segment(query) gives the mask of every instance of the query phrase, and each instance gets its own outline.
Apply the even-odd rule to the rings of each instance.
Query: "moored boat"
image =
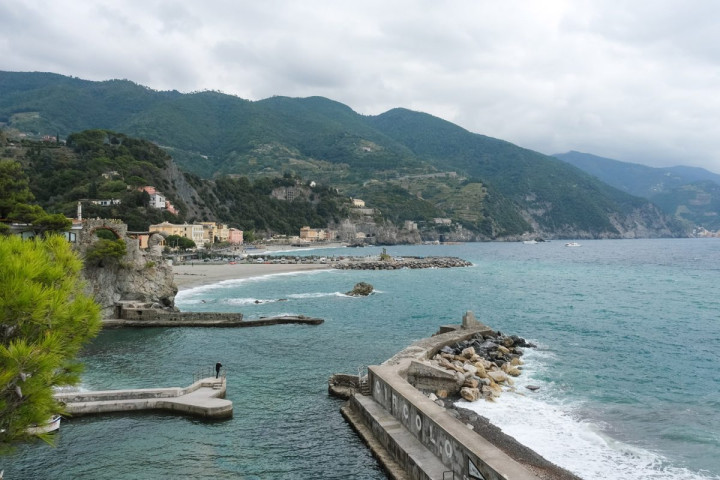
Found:
[[[565,244],[566,247],[580,247],[581,245],[579,243],[575,242],[570,242]]]
[[[59,430],[60,426],[61,416],[59,415],[53,415],[46,423],[42,424],[36,424],[27,428],[27,433],[32,435],[36,435],[53,432]]]

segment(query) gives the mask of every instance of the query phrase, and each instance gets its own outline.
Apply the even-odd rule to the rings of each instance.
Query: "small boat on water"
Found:
[[[565,244],[566,247],[580,247],[581,245],[579,243],[575,242],[570,242]]]
[[[53,432],[59,430],[60,426],[60,422],[62,417],[59,415],[53,415],[47,423],[41,424],[36,424],[27,428],[27,433],[32,435],[36,435]]]
[[[539,243],[535,240],[527,240],[523,241],[523,244],[535,244]]]

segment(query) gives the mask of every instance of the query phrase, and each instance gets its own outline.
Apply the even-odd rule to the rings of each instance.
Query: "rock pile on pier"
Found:
[[[366,259],[342,261],[332,264],[332,268],[341,269],[368,270],[394,270],[407,268],[412,269],[437,268],[450,268],[471,266],[472,264],[465,260],[455,257],[395,257],[389,260],[370,260]]]
[[[467,401],[475,401],[480,399],[493,400],[500,395],[504,387],[512,387],[514,384],[513,377],[520,376],[523,363],[521,357],[523,353],[520,347],[536,347],[517,336],[506,336],[498,332],[490,335],[479,334],[474,338],[449,346],[444,347],[430,360],[431,364],[454,373],[458,379],[456,391],[440,390],[434,393],[440,398],[458,394]]]

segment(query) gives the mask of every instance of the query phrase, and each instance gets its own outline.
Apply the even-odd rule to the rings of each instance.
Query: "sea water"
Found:
[[[327,380],[334,372],[355,373],[367,365],[379,364],[414,341],[433,334],[441,324],[458,323],[466,310],[473,310],[478,319],[503,333],[519,335],[537,344],[537,349],[526,349],[524,370],[513,392],[506,392],[495,402],[457,403],[480,413],[521,442],[585,479],[720,479],[720,317],[720,241],[714,239],[581,241],[582,247],[566,248],[563,242],[466,244],[453,246],[386,247],[391,255],[455,255],[474,262],[470,268],[384,271],[314,271],[227,282],[180,292],[176,302],[182,310],[243,312],[247,318],[298,313],[326,319],[320,326],[285,325],[239,329],[128,329],[103,332],[82,354],[87,367],[81,388],[94,389],[188,386],[195,370],[222,362],[228,371],[228,398],[234,402],[234,418],[215,422],[155,413],[106,415],[65,420],[53,449],[40,441],[23,445],[0,460],[6,478],[145,478],[334,479],[382,479],[386,476],[338,412],[341,402],[327,395]],[[378,255],[379,247],[303,252],[324,255]],[[363,299],[344,295],[360,280],[374,284],[377,293]],[[541,388],[534,392],[523,387],[531,384]]]

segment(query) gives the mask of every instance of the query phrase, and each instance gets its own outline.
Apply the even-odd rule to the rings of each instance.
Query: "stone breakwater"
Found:
[[[514,384],[513,377],[520,376],[523,363],[521,358],[523,354],[522,347],[534,347],[536,346],[515,335],[507,336],[497,332],[477,333],[473,338],[459,342],[453,345],[444,347],[431,359],[427,363],[453,373],[457,379],[456,383],[448,387],[439,389],[434,392],[437,397],[442,398],[458,394],[464,399],[472,402],[480,399],[493,400],[502,394],[503,387],[512,388]]]
[[[350,399],[341,409],[344,417],[362,438],[392,478],[430,479],[435,478],[482,478],[486,480],[580,480],[576,476],[550,462],[505,434],[479,415],[457,406],[452,399],[433,398],[438,391],[459,392],[464,388],[476,388],[481,395],[481,385],[491,387],[486,398],[494,398],[497,393],[491,382],[500,385],[489,373],[497,371],[512,377],[506,370],[515,367],[520,371],[520,346],[533,346],[518,337],[503,335],[478,322],[470,311],[463,316],[462,325],[444,325],[436,335],[417,341],[380,365],[368,366],[368,375],[334,375],[329,382],[329,392]],[[482,381],[476,364],[480,364],[490,380]],[[465,385],[468,380],[478,381],[476,386]]]
[[[467,267],[473,264],[457,257],[393,257],[392,259],[386,260],[381,260],[374,258],[347,259],[331,264],[331,268],[341,269],[364,270],[390,270],[405,269],[446,268]]]

